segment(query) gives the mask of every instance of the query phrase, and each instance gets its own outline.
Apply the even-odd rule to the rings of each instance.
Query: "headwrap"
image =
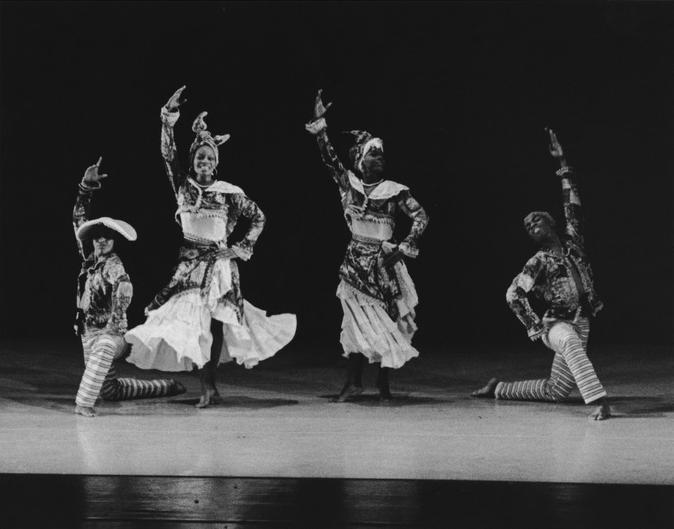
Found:
[[[208,130],[204,117],[209,113],[205,111],[200,113],[194,121],[191,129],[197,134],[190,148],[190,160],[193,160],[194,154],[199,147],[206,145],[213,149],[215,156],[216,166],[219,162],[219,153],[218,146],[223,144],[230,138],[230,134],[212,136]]]
[[[367,152],[374,148],[381,150],[383,153],[383,140],[377,137],[373,137],[368,131],[352,130],[343,132],[345,133],[353,135],[355,139],[355,144],[349,151],[354,167],[362,172],[362,161]]]
[[[533,211],[526,215],[523,220],[525,227],[529,221],[531,221],[534,216],[539,216],[545,218],[553,229],[556,227],[556,222],[550,213],[543,211]]]

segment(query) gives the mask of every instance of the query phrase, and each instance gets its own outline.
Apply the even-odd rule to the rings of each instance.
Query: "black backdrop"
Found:
[[[572,164],[579,169],[588,222],[588,244],[606,309],[596,323],[593,339],[605,343],[671,343],[672,335],[672,39],[672,4],[417,3],[329,4],[289,3],[2,3],[1,8],[1,162],[2,336],[66,336],[70,333],[78,261],[70,220],[77,185],[85,168],[103,154],[103,170],[111,175],[95,198],[94,214],[125,218],[138,229],[140,241],[121,250],[136,289],[130,323],[140,323],[143,307],[168,279],[181,237],[173,218],[175,206],[159,157],[159,108],[177,87],[187,84],[187,99],[176,136],[184,154],[192,139],[190,123],[198,111],[209,110],[208,125],[214,133],[231,132],[232,138],[221,150],[219,177],[241,186],[264,210],[269,220],[252,261],[241,266],[244,296],[271,312],[294,311],[300,320],[296,346],[337,346],[341,312],[335,296],[337,270],[348,238],[335,186],[321,164],[315,142],[304,130],[318,86],[335,103],[328,116],[333,139],[343,152],[345,139],[337,131],[362,127],[384,138],[390,178],[407,184],[432,217],[417,260],[408,264],[420,293],[418,345],[449,352],[453,344],[519,344],[526,347],[524,330],[505,305],[505,289],[534,249],[522,229],[521,219],[531,209],[546,209],[561,217],[561,192],[543,128],[555,128]]]

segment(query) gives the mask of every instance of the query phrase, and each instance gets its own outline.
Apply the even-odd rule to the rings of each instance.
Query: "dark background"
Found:
[[[124,218],[138,229],[139,241],[120,250],[136,288],[129,323],[141,323],[143,308],[169,277],[182,236],[172,217],[176,207],[159,156],[159,110],[175,89],[186,83],[186,103],[175,133],[184,159],[192,137],[190,123],[199,111],[209,110],[209,130],[233,135],[221,149],[219,177],[240,186],[261,205],[269,220],[252,261],[241,266],[244,297],[270,312],[296,312],[300,325],[293,348],[316,347],[317,354],[332,356],[338,347],[341,310],[335,295],[337,272],[348,238],[335,186],[321,162],[314,139],[304,131],[317,87],[335,104],[328,115],[332,140],[344,154],[343,129],[366,129],[384,138],[390,179],[407,184],[432,217],[417,260],[407,262],[420,294],[418,347],[450,354],[452,345],[527,344],[524,330],[505,304],[505,290],[535,248],[523,231],[521,218],[531,209],[546,209],[561,219],[561,190],[543,127],[556,129],[570,163],[578,168],[587,219],[587,241],[605,308],[593,329],[595,343],[672,343],[672,177],[673,163],[672,4],[421,3],[323,4],[295,3],[7,3],[1,3],[1,223],[0,331],[5,338],[70,336],[79,263],[70,221],[77,185],[86,167],[103,155],[102,171],[111,174],[95,197],[93,214]]]

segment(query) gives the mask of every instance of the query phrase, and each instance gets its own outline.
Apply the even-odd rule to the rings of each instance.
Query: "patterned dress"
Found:
[[[184,173],[177,161],[173,127],[179,116],[179,112],[169,112],[163,107],[161,148],[166,170],[177,201],[176,219],[182,228],[184,238],[177,265],[168,284],[158,293],[146,309],[147,322],[127,332],[126,338],[133,346],[129,361],[143,368],[151,368],[169,371],[190,370],[195,366],[200,368],[210,359],[212,339],[210,327],[212,317],[223,323],[224,340],[219,363],[234,360],[248,368],[272,356],[293,338],[296,327],[295,315],[285,314],[270,317],[241,297],[237,260],[222,257],[221,250],[230,247],[241,260],[251,259],[254,245],[264,226],[265,218],[258,206],[238,187],[223,181],[216,181],[204,187]],[[242,241],[229,246],[228,239],[242,215],[250,220],[250,226]]]
[[[340,282],[336,291],[344,312],[340,340],[345,356],[354,353],[362,353],[372,363],[381,363],[381,367],[398,368],[420,354],[410,343],[417,328],[414,312],[418,299],[414,284],[402,259],[391,266],[384,266],[385,256],[397,248],[407,257],[415,258],[418,254],[417,242],[428,223],[428,217],[422,207],[411,195],[408,187],[387,179],[375,185],[367,185],[341,165],[324,129],[317,136],[321,156],[338,186],[345,220],[352,236],[339,272]],[[402,212],[412,219],[412,227],[407,237],[397,245],[392,241],[397,213]]]

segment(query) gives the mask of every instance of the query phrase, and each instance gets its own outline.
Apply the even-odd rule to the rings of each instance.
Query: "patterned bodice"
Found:
[[[231,203],[227,195],[233,193],[243,193],[239,188],[223,181],[217,181],[207,187],[199,185],[193,179],[188,178],[178,191],[176,217],[180,224],[186,238],[194,238],[226,243],[228,237],[234,228],[235,223],[229,221],[236,215],[229,215]]]
[[[382,215],[367,211],[363,211],[363,209],[353,205],[349,205],[345,210],[344,215],[348,227],[354,237],[365,240],[388,241],[392,238],[395,225],[393,217],[386,215]]]

